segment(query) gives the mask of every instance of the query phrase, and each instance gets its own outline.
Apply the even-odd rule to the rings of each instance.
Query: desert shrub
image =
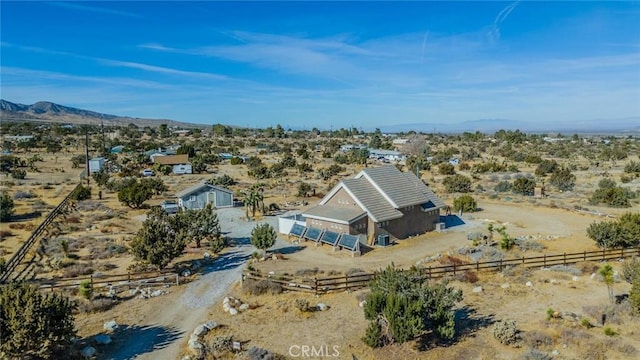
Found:
[[[128,249],[125,245],[116,244],[112,239],[107,241],[102,241],[96,246],[90,247],[90,252],[89,259],[106,259],[123,254],[128,253]]]
[[[213,350],[218,352],[231,351],[233,348],[233,337],[231,336],[218,336],[213,338],[209,344],[209,348]]]
[[[519,194],[527,196],[532,196],[534,193],[535,185],[535,181],[531,179],[523,177],[515,180],[512,187],[512,193]]]
[[[578,268],[574,266],[556,265],[554,265],[549,267],[549,271],[568,273],[575,276],[579,276],[582,275],[582,271]]]
[[[607,327],[604,327],[603,331],[606,336],[614,336],[618,335],[618,332],[617,332],[610,327],[609,326],[605,326]]]
[[[619,217],[617,221],[613,221],[593,222],[587,229],[587,235],[600,247],[612,248],[615,247],[630,247],[637,246],[640,242],[640,213],[634,213],[628,212]]]
[[[559,166],[559,164],[554,160],[542,160],[538,165],[534,173],[539,176],[545,176],[546,174],[554,172]]]
[[[580,325],[585,328],[588,329],[592,327],[594,327],[593,326],[590,321],[586,318],[582,318],[580,322]]]
[[[4,238],[9,237],[15,235],[9,230],[0,230],[0,241],[4,240]]]
[[[353,275],[366,273],[367,272],[360,268],[351,268],[347,270],[346,275],[349,276]]]
[[[271,294],[273,295],[282,293],[283,289],[281,285],[277,283],[270,280],[260,280],[246,279],[243,283],[243,288],[246,293],[253,295]]]
[[[470,283],[472,284],[477,282],[479,279],[477,274],[475,271],[467,270],[462,273],[456,276],[456,280],[463,282]]]
[[[16,170],[12,170],[11,173],[12,178],[17,179],[25,179],[26,177],[26,171],[21,169],[14,169]]]
[[[620,181],[625,184],[631,182],[633,179],[631,177],[624,174],[623,173],[620,177]]]
[[[86,299],[91,299],[93,292],[93,288],[92,284],[90,280],[84,280],[80,282],[78,290],[79,294]]]
[[[525,352],[524,359],[527,360],[550,360],[554,358],[550,355],[544,352],[542,352],[536,349],[530,349],[526,354]]]
[[[443,181],[445,188],[448,193],[455,193],[457,192],[462,193],[466,193],[471,192],[471,179],[465,176],[460,174],[450,176],[446,177]]]
[[[624,170],[625,173],[640,173],[640,162],[631,161],[625,165]]]
[[[455,174],[455,170],[454,165],[453,165],[449,163],[441,163],[438,167],[439,174],[444,175],[453,175]]]
[[[516,239],[515,241],[515,245],[517,246],[519,250],[524,252],[529,251],[533,251],[542,252],[545,248],[543,244],[537,241],[529,240],[520,240]]]
[[[516,321],[511,319],[504,319],[496,322],[493,328],[493,334],[494,338],[504,345],[512,345],[517,346],[521,341],[521,335],[519,330],[518,330]]]
[[[569,168],[564,167],[555,169],[549,179],[549,183],[554,186],[559,190],[564,191],[570,191],[574,188],[576,180],[576,175],[572,174]]]
[[[69,277],[75,277],[92,274],[95,271],[92,264],[80,263],[73,263],[71,265],[64,267],[62,272],[62,276],[66,278]]]
[[[476,200],[471,196],[466,194],[459,197],[454,200],[454,211],[473,212],[477,211],[477,205]]]
[[[14,204],[13,200],[5,190],[0,195],[0,222],[8,222],[11,218],[14,212]]]
[[[640,279],[640,258],[636,257],[627,260],[623,262],[622,267],[622,273],[623,277],[628,283],[632,284],[634,279]]]
[[[74,352],[72,346],[75,335],[73,311],[75,307],[66,297],[53,293],[44,294],[37,287],[24,284],[11,283],[0,288],[0,341],[0,357],[4,359],[65,359],[70,358]]]
[[[370,322],[362,340],[370,346],[381,346],[393,341],[402,343],[411,340],[427,331],[433,331],[436,337],[446,339],[452,339],[455,334],[455,313],[453,306],[463,298],[461,292],[448,286],[446,282],[430,285],[427,280],[420,277],[413,271],[399,271],[389,264],[370,284],[371,291],[364,307],[365,318]]]
[[[21,191],[19,190],[14,193],[13,198],[14,200],[29,199],[36,197],[36,196],[33,192],[29,191]]]
[[[636,315],[640,315],[640,277],[637,277],[633,280],[631,289],[629,295],[629,302],[631,309],[632,313]]]
[[[307,312],[311,311],[312,308],[311,308],[308,300],[304,299],[296,299],[295,301],[295,305],[298,310],[302,312]]]
[[[630,207],[630,200],[636,198],[635,193],[628,189],[617,186],[614,181],[603,177],[598,183],[598,187],[589,199],[589,204],[593,205],[604,204],[611,207]]]
[[[95,313],[107,311],[119,303],[117,299],[113,299],[101,297],[97,297],[89,301],[78,301],[77,304],[78,311],[81,313]]]
[[[499,192],[507,192],[511,191],[512,187],[512,184],[508,181],[502,181],[500,182],[494,186],[494,191]]]
[[[543,346],[549,346],[553,345],[553,338],[547,333],[542,331],[532,330],[533,331],[528,331],[523,334],[522,338],[524,343],[530,347],[537,349]]]
[[[307,276],[313,276],[319,273],[319,271],[318,267],[316,267],[312,269],[300,269],[296,271],[295,275],[298,276],[302,277]]]
[[[574,344],[579,345],[584,343],[588,343],[592,340],[592,335],[586,330],[578,328],[562,328],[560,332],[560,336],[561,342],[569,344]]]

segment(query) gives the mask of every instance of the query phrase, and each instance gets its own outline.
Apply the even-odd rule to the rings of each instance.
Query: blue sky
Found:
[[[27,104],[42,100],[111,114],[150,118],[165,118],[203,124],[221,123],[257,127],[279,124],[294,128],[380,127],[395,124],[428,123],[451,124],[482,119],[503,119],[543,126],[561,123],[578,129],[586,122],[625,122],[632,126],[640,122],[640,2],[254,2],[0,2],[1,21],[1,98]]]

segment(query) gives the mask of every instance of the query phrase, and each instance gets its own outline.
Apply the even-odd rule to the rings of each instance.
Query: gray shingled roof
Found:
[[[319,217],[340,220],[344,221],[348,223],[352,223],[356,219],[365,214],[365,211],[356,206],[350,207],[342,207],[326,205],[317,206],[304,212],[305,216],[313,218],[314,216]]]
[[[403,216],[403,214],[384,198],[366,178],[357,178],[355,179],[346,179],[342,181],[344,187],[355,196],[358,201],[365,207],[365,209],[374,222],[379,222],[399,218]]]
[[[212,189],[216,189],[223,192],[234,193],[230,190],[226,189],[215,186],[202,182],[202,183],[197,184],[183,190],[176,193],[176,197],[181,198],[185,196],[200,190],[201,189],[205,187],[208,187]]]
[[[412,173],[404,173],[399,170],[393,165],[387,165],[374,168],[369,168],[362,171],[358,176],[369,178],[377,187],[381,191],[387,196],[391,203],[396,208],[401,208],[414,205],[420,205],[429,201],[440,204],[444,207],[444,203],[419,179]]]

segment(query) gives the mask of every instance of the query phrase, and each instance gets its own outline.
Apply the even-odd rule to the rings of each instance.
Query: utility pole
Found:
[[[86,174],[87,186],[91,185],[90,184],[90,168],[89,163],[90,165],[89,152],[89,141],[88,130],[88,126],[86,126],[85,129],[85,146],[86,166]]]

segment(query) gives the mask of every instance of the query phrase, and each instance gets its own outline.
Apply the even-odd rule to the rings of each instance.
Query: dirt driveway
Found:
[[[118,321],[126,327],[114,339],[113,344],[101,358],[118,360],[131,359],[177,359],[190,334],[196,326],[208,320],[208,313],[213,304],[220,303],[233,283],[237,282],[241,277],[243,266],[256,249],[250,244],[249,237],[252,229],[258,223],[243,221],[244,211],[239,208],[217,210],[221,227],[233,241],[235,245],[204,269],[202,276],[182,289],[174,290],[175,293],[147,300],[133,300],[148,302],[148,308],[139,310],[139,314],[134,323],[127,322],[125,318]],[[263,221],[277,227],[277,217],[268,217]],[[284,245],[279,242],[276,247]]]

